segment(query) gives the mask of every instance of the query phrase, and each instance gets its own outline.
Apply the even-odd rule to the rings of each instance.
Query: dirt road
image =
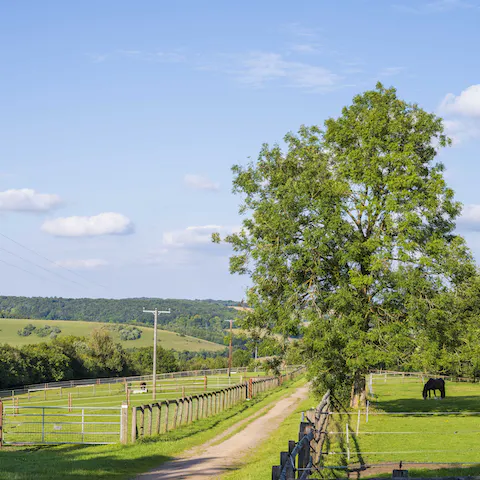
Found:
[[[242,430],[221,443],[213,445],[250,419],[238,423],[222,434],[206,444],[187,452],[181,457],[163,464],[158,468],[150,472],[139,475],[135,480],[177,480],[181,479],[198,480],[204,480],[212,478],[217,478],[223,473],[229,470],[253,449],[263,441],[268,438],[272,431],[276,429],[284,418],[291,413],[299,402],[307,398],[308,394],[308,386],[299,387],[291,396],[280,399],[273,408],[265,413],[266,408],[256,414],[257,418]]]

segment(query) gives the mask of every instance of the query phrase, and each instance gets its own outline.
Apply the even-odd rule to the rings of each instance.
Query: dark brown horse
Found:
[[[436,396],[436,390],[440,390],[441,398],[445,398],[445,383],[443,379],[442,378],[434,379],[430,378],[425,384],[423,390],[423,397],[425,401],[427,397],[427,392],[430,399],[431,395],[431,391],[433,390],[435,398]]]

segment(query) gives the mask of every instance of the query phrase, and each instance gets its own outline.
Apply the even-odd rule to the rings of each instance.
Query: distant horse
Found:
[[[427,392],[430,399],[431,395],[431,391],[433,390],[435,398],[436,396],[436,390],[440,390],[441,398],[445,398],[445,383],[443,379],[442,378],[436,379],[434,379],[430,378],[425,384],[423,390],[423,397],[425,401],[427,397]]]

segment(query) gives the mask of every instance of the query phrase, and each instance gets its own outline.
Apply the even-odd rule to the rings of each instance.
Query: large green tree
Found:
[[[317,127],[302,127],[298,133],[285,135],[284,145],[264,145],[257,160],[244,167],[234,165],[234,191],[244,197],[240,212],[245,215],[242,231],[226,238],[235,250],[230,263],[231,272],[250,275],[253,285],[248,294],[248,302],[254,309],[245,315],[245,327],[264,328],[287,335],[295,334],[302,323],[308,323],[305,332],[305,360],[310,366],[312,376],[321,388],[327,386],[346,396],[346,387],[353,383],[361,391],[362,375],[371,367],[413,355],[419,325],[421,332],[431,332],[428,321],[445,322],[445,312],[435,303],[439,296],[474,272],[471,256],[462,238],[454,233],[455,221],[461,210],[443,176],[443,165],[435,159],[438,151],[449,144],[440,118],[398,98],[396,90],[377,84],[377,88],[355,97],[339,118],[326,120],[324,131]]]

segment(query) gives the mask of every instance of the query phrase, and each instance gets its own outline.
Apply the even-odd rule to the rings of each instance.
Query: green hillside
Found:
[[[170,309],[171,313],[167,315],[159,315],[158,322],[159,328],[187,335],[222,344],[225,334],[224,330],[229,325],[224,321],[236,317],[239,313],[228,307],[237,304],[236,302],[216,300],[191,300],[147,298],[117,299],[97,299],[83,298],[33,297],[0,296],[0,318],[29,319],[62,320],[135,324],[140,325],[153,326],[153,316],[149,313],[143,313],[143,308],[152,309],[156,307],[162,310]]]
[[[61,329],[60,337],[68,335],[83,336],[88,336],[92,329],[109,324],[95,322],[50,320],[38,320],[12,319],[0,318],[0,344],[5,343],[15,346],[51,341],[49,337],[39,337],[34,334],[26,337],[19,336],[16,332],[28,324],[32,324],[38,328],[45,325],[56,326]],[[170,349],[174,349],[178,351],[198,351],[202,350],[213,351],[217,351],[226,348],[221,345],[200,339],[188,336],[183,336],[177,333],[163,330],[158,330],[158,337],[159,343],[163,348]],[[121,341],[117,331],[112,331],[112,336],[125,348],[130,348],[151,346],[153,342],[153,328],[143,327],[136,327],[143,331],[140,339],[134,340]]]

